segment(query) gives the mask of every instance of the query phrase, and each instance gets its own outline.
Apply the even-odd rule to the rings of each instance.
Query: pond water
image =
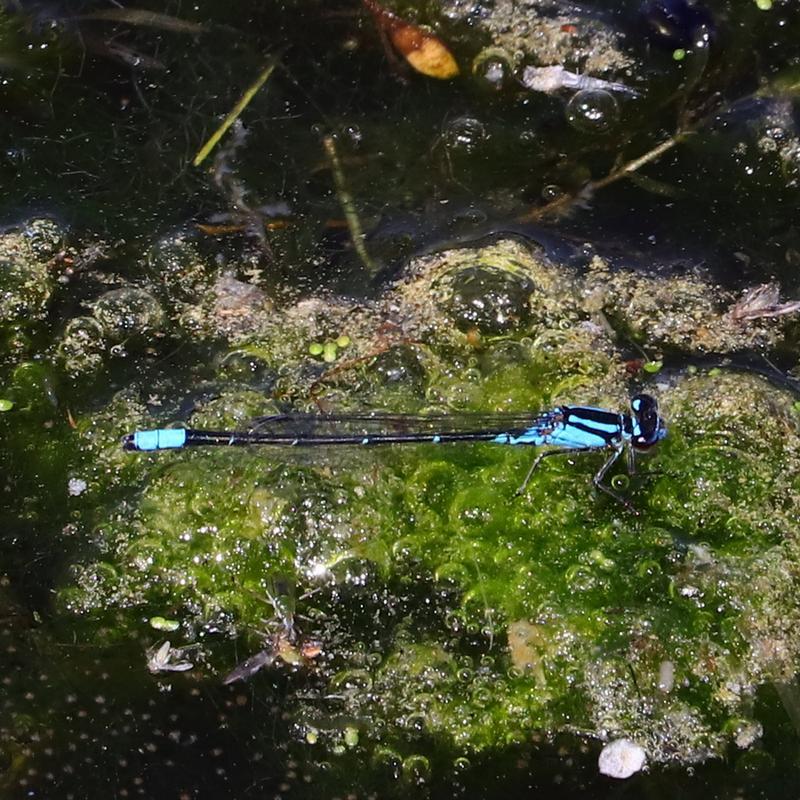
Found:
[[[800,790],[800,534],[800,352],[797,205],[800,178],[798,8],[792,0],[482,0],[142,2],[8,0],[0,6],[0,334],[0,477],[0,797],[504,797],[541,792],[591,798],[620,794],[789,798]],[[546,458],[520,496],[515,493],[533,459],[531,449],[468,442],[389,447],[193,447],[173,452],[124,452],[121,437],[141,428],[252,430],[252,418],[300,413],[516,415],[550,430],[565,404],[612,409],[624,431],[632,395],[658,397],[668,435],[626,474],[624,457],[613,466],[606,495],[591,485],[604,454]],[[645,759],[628,779],[600,774],[601,750],[628,739]],[[348,435],[383,425],[407,434],[411,421],[380,417],[348,423]],[[230,124],[203,154],[228,114]]]

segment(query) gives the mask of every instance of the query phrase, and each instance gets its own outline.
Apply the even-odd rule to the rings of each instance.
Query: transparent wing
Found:
[[[528,414],[499,414],[469,413],[447,414],[396,414],[375,412],[371,413],[321,414],[282,414],[255,418],[248,424],[247,431],[280,436],[312,437],[316,439],[351,437],[355,439],[385,435],[399,436],[449,434],[504,434],[518,435],[534,427],[547,427],[552,425],[559,412],[552,412]]]

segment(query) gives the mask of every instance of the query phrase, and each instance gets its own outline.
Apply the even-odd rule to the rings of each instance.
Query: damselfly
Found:
[[[240,431],[222,431],[176,428],[139,431],[123,437],[123,449],[130,451],[151,451],[199,446],[231,446],[276,445],[301,447],[347,445],[363,446],[414,443],[445,443],[479,441],[503,445],[550,447],[535,459],[517,493],[523,492],[535,470],[545,457],[603,450],[611,452],[592,479],[593,485],[636,513],[628,502],[602,480],[623,451],[627,451],[629,473],[633,474],[635,453],[648,450],[666,436],[667,429],[654,397],[641,393],[630,400],[631,413],[622,413],[594,407],[564,405],[537,415],[479,414],[457,415],[447,414],[431,415],[354,414],[338,415],[312,414],[285,414],[256,418],[248,428]]]

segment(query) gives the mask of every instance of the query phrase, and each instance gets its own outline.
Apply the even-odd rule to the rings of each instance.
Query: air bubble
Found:
[[[487,132],[482,122],[476,118],[465,116],[461,116],[451,121],[447,126],[444,137],[448,149],[471,153],[487,139]]]
[[[585,89],[576,93],[567,104],[565,111],[568,122],[577,130],[586,133],[604,133],[612,129],[617,123],[619,119],[619,106],[613,95],[606,91],[594,89]]]
[[[472,65],[472,72],[482,86],[498,92],[508,81],[513,72],[512,59],[502,48],[492,48],[481,51],[475,58]]]

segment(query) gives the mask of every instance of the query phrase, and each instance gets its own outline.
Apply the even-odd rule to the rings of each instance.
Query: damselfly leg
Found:
[[[594,476],[592,482],[595,487],[607,494],[621,504],[633,514],[638,516],[639,512],[632,504],[616,492],[609,486],[602,482],[604,477],[610,468],[622,453],[624,446],[620,446],[614,450],[610,456]],[[628,448],[630,455],[632,448]],[[629,454],[629,466],[631,461]]]
[[[592,483],[596,488],[605,493],[621,504],[632,513],[638,516],[639,513],[632,504],[603,482],[603,478],[625,449],[624,445],[614,448],[611,454],[593,477]],[[552,456],[571,456],[577,453],[590,452],[595,452],[600,448],[586,447],[567,451],[557,450],[547,451],[538,455],[528,471],[522,484],[515,493],[515,497],[520,496],[525,490],[534,472],[544,458]],[[632,448],[628,447],[628,469],[631,475],[635,470],[635,465]]]
[[[633,476],[636,472],[635,455],[635,449],[629,445],[627,448],[627,467],[629,475]]]
[[[598,448],[586,447],[567,451],[557,450],[545,451],[536,457],[527,473],[523,482],[513,495],[516,497],[521,496],[524,492],[533,474],[543,459],[552,456],[570,456],[576,453],[594,451]]]

